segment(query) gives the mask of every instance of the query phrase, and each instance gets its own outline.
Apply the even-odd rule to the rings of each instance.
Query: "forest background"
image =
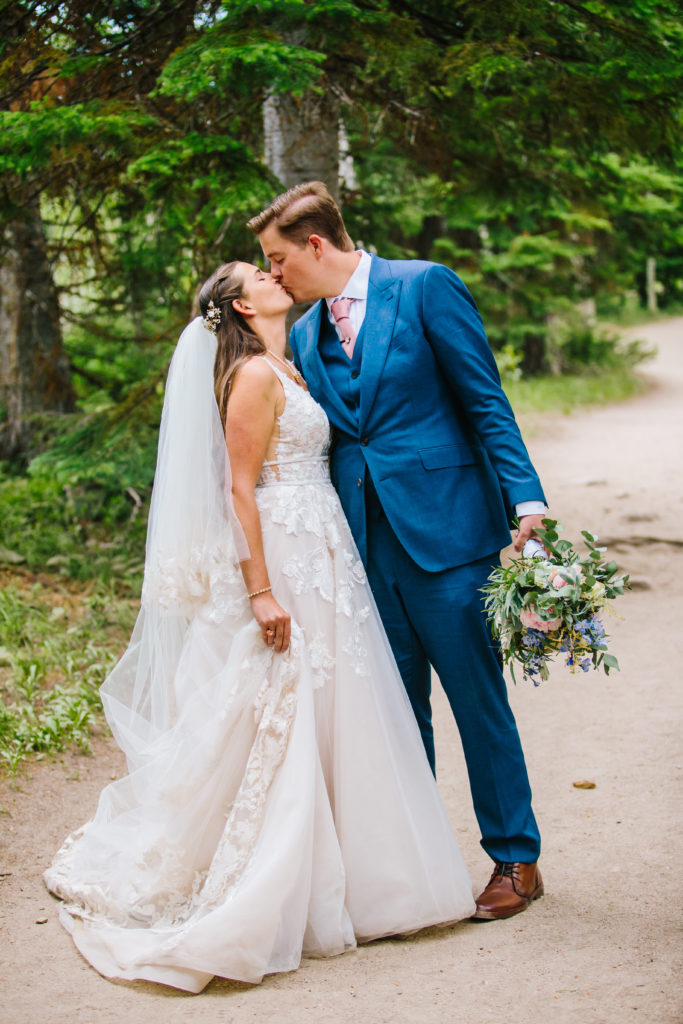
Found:
[[[88,742],[100,684],[129,633],[137,608],[165,373],[179,332],[190,317],[197,285],[224,259],[261,260],[261,252],[244,223],[281,188],[309,178],[323,178],[335,190],[356,243],[388,257],[433,259],[455,268],[476,296],[513,406],[622,398],[638,385],[631,369],[645,353],[599,327],[600,320],[675,311],[683,302],[681,5],[673,0],[299,0],[0,2],[0,715],[0,754],[12,773],[27,754]]]

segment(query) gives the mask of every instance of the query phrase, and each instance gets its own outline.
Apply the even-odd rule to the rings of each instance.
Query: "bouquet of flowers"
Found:
[[[629,585],[627,575],[619,575],[615,562],[604,563],[601,556],[605,549],[596,547],[597,537],[582,530],[588,553],[582,557],[568,541],[558,539],[558,522],[545,518],[544,528],[536,531],[547,551],[513,560],[510,565],[494,569],[483,589],[488,617],[494,636],[498,638],[505,664],[510,664],[514,681],[514,662],[521,664],[524,678],[531,679],[535,686],[548,677],[548,661],[559,652],[566,653],[566,663],[572,671],[602,668],[607,675],[611,669],[619,669],[617,659],[607,652],[608,641],[602,619],[602,613],[608,602],[624,592]]]

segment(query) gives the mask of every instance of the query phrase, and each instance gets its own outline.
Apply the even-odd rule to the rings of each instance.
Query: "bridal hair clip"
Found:
[[[221,311],[214,304],[212,300],[210,300],[208,306],[206,315],[203,319],[204,326],[210,331],[215,334],[216,333],[221,321]]]

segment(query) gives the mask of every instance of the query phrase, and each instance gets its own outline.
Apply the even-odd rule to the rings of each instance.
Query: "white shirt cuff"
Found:
[[[528,515],[543,515],[547,513],[548,509],[544,502],[539,500],[530,500],[517,503],[515,507],[515,511],[518,518]]]

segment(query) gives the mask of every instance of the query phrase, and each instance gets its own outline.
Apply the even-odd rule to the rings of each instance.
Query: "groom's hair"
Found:
[[[343,251],[354,251],[354,244],[347,231],[339,208],[323,182],[312,181],[296,185],[278,196],[260,213],[248,221],[247,227],[258,235],[273,222],[284,237],[301,247],[305,247],[311,234],[316,234],[327,239],[337,248]]]

